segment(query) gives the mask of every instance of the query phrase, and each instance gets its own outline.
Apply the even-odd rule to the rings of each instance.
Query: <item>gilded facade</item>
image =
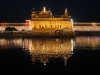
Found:
[[[65,9],[64,15],[58,16],[53,16],[51,11],[49,9],[48,12],[44,6],[43,10],[38,13],[36,11],[32,11],[31,18],[31,22],[32,30],[57,30],[68,29],[72,29],[73,28],[73,24],[71,20],[71,16],[68,15],[67,9]]]

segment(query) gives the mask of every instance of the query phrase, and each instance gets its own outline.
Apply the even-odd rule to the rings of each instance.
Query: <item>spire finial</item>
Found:
[[[46,12],[46,8],[44,6],[43,8],[43,12],[45,13]]]
[[[65,10],[65,13],[67,13],[67,7]]]

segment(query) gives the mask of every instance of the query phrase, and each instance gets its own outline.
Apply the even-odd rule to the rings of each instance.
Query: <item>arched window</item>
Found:
[[[38,26],[41,28],[41,25]]]
[[[61,29],[61,24],[60,27]]]
[[[42,25],[42,28],[45,28],[45,25]]]
[[[52,24],[51,27],[52,29]]]

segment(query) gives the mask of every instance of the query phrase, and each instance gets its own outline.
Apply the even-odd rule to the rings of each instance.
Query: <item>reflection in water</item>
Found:
[[[75,41],[75,47],[80,48],[86,48],[84,49],[89,48],[96,49],[100,47],[100,36],[76,36]]]
[[[72,52],[73,51],[73,47],[72,43],[73,45],[72,41],[74,41],[70,38],[64,38],[62,39],[58,38],[54,39],[56,38],[50,39],[44,38],[46,39],[32,39],[32,47],[31,52],[30,52],[32,56],[32,60],[35,61],[35,60],[39,60],[44,63],[45,66],[46,64],[50,58],[58,58],[58,57],[62,58],[65,62],[66,64],[66,61]]]
[[[69,37],[65,38],[0,38],[0,50],[3,50],[11,48],[21,48],[25,51],[27,52],[27,50],[30,54],[32,58],[33,64],[37,61],[39,61],[45,64],[43,65],[45,65],[50,62],[48,61],[55,58],[59,58],[65,62],[65,66],[66,64],[67,59],[71,56],[71,55],[73,51],[73,50],[77,49],[78,50],[82,50],[83,47],[86,50],[87,47],[89,50],[98,49],[96,48],[100,47],[100,36],[76,36],[76,38],[74,39],[70,37],[68,38]],[[75,39],[75,43],[74,41]]]
[[[72,54],[73,48],[73,39],[71,38],[13,38],[15,39],[11,38],[13,39],[9,38],[0,38],[0,48],[5,49],[19,47],[23,49],[24,50],[25,50],[29,51],[32,57],[32,59],[33,63],[38,60],[41,61],[45,66],[48,61],[49,63],[49,59],[54,58],[61,58],[65,63],[66,66],[66,61],[70,56]]]
[[[7,72],[2,72],[10,70],[12,74],[11,68],[13,71],[13,68],[16,72],[16,73],[20,70],[26,74],[26,71],[28,74],[31,73],[34,75],[40,75],[42,74],[47,75],[48,73],[52,75],[53,74],[59,74],[63,75],[65,74],[72,75],[79,74],[79,72],[86,74],[88,71],[89,73],[89,74],[94,72],[95,73],[99,73],[100,64],[100,48],[99,49],[99,50],[97,49],[96,48],[100,47],[100,42],[100,36],[76,36],[74,39],[69,37],[70,38],[0,38],[0,69],[4,70],[2,71],[1,72],[5,73]],[[64,62],[65,64],[67,66],[64,66]],[[43,64],[45,65],[47,66],[43,66]],[[96,72],[94,71],[95,69],[96,71]],[[87,49],[88,47],[88,51]],[[66,63],[67,61],[67,65]],[[11,69],[9,69],[10,67]],[[83,48],[85,49],[82,49]],[[94,49],[95,48],[95,51]]]
[[[32,57],[33,64],[34,63],[36,63],[34,62],[38,60],[43,63],[44,63],[45,66],[48,61],[49,63],[49,59],[54,58],[61,58],[66,64],[67,59],[69,58],[73,51],[73,47],[75,51],[75,47],[77,50],[81,50],[79,49],[77,48],[81,48],[82,50],[82,46],[85,49],[90,48],[88,49],[92,48],[92,50],[94,49],[98,49],[96,48],[100,47],[100,36],[76,36],[76,38],[74,39],[69,37],[70,38],[0,38],[0,49],[18,48],[22,48],[25,51],[29,51]],[[75,40],[75,43],[74,41]]]

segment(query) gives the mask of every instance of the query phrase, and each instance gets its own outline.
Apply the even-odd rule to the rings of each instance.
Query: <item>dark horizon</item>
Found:
[[[51,10],[53,15],[63,15],[65,8],[69,9],[68,10],[69,15],[70,15],[74,22],[100,22],[100,16],[99,12],[100,14],[99,7],[100,9],[99,5],[99,1],[93,1],[95,0],[90,1],[84,0],[85,1],[75,0],[77,1],[73,0],[75,1],[70,0],[66,1],[67,0],[59,0],[61,1],[55,0],[56,1],[44,0],[41,1],[37,0],[20,0],[22,1],[14,0],[15,1],[11,0],[7,1],[8,0],[1,0],[0,9],[0,22],[25,22],[26,19],[31,19],[31,11],[34,7],[35,9],[35,10],[39,12],[40,11],[44,8],[42,7],[46,7],[47,11],[50,7],[50,11]]]

